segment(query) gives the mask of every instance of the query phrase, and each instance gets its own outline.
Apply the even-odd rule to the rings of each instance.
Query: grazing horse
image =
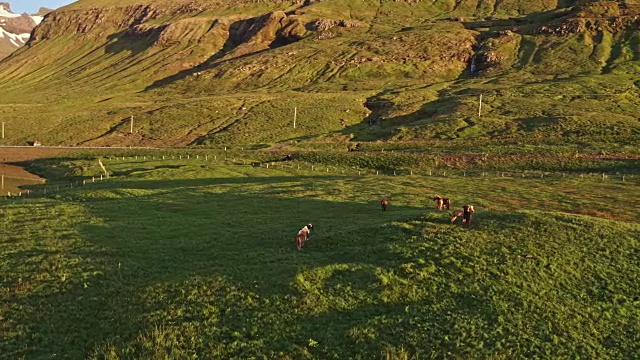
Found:
[[[312,224],[308,224],[301,229],[300,229],[298,233],[295,237],[297,250],[301,250],[302,247],[304,243],[308,240],[310,235],[310,231],[313,227],[313,225]]]
[[[474,212],[474,209],[472,205],[464,205],[461,210],[456,210],[452,212],[451,217],[451,224],[454,224],[457,218],[461,216],[462,216],[462,225],[467,227],[470,226],[472,217],[472,213]]]
[[[383,198],[380,202],[380,203],[382,210],[382,211],[386,211],[388,207],[389,203],[388,200],[384,199]]]
[[[432,198],[435,202],[436,200],[436,206],[438,210],[442,210],[441,211],[445,209],[448,210],[450,209],[450,199],[448,198],[441,197],[437,195]]]

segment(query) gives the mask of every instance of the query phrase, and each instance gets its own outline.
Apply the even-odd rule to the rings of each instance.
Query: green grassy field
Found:
[[[80,358],[104,359],[265,358],[300,359],[527,358],[635,358],[640,356],[640,301],[638,297],[640,256],[640,188],[636,182],[606,181],[590,178],[551,178],[537,179],[400,176],[351,176],[228,164],[200,159],[155,161],[128,158],[104,160],[113,178],[43,198],[0,200],[0,334],[0,357],[9,359]],[[476,210],[473,226],[468,229],[450,225],[448,214],[435,210],[430,198],[434,193],[451,197],[455,207],[471,202]],[[310,221],[315,227],[312,237],[301,252],[295,251],[293,237],[299,228]],[[47,163],[77,164],[85,176],[100,173],[79,160],[61,159]],[[384,196],[392,203],[388,212],[381,212],[377,201]]]

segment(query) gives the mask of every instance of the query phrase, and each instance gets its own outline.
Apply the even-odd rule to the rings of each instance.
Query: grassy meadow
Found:
[[[40,198],[0,200],[0,357],[8,359],[82,358],[97,359],[184,359],[189,358],[274,359],[575,358],[636,358],[640,356],[640,300],[638,296],[640,263],[640,188],[637,181],[591,178],[503,178],[403,176],[360,176],[225,163],[202,159],[142,160],[129,157],[104,159],[112,178]],[[477,209],[471,229],[450,225],[448,213],[435,210],[431,195],[451,196],[455,209],[467,202]],[[63,158],[48,160],[46,166],[74,167],[81,176],[99,175],[95,161]],[[311,240],[298,253],[292,239],[302,224],[314,223]],[[383,197],[390,199],[390,211],[382,212],[377,202]]]

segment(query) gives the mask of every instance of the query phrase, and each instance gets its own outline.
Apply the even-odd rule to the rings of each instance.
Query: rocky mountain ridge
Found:
[[[4,58],[19,48],[25,45],[29,39],[32,31],[42,20],[45,15],[53,10],[45,8],[41,8],[37,13],[32,15],[26,14],[14,14],[11,10],[10,4],[5,2],[0,2],[0,59]]]

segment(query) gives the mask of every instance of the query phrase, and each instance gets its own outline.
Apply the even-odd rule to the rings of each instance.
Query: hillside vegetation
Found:
[[[37,139],[46,144],[89,145],[148,145],[155,146],[271,143],[311,140],[316,141],[510,138],[528,140],[551,139],[588,143],[600,138],[612,143],[638,138],[640,127],[638,107],[640,47],[638,5],[630,1],[492,1],[488,0],[396,1],[385,0],[267,1],[99,1],[81,0],[48,15],[25,47],[0,63],[0,120],[6,123],[7,135],[1,144],[22,144]],[[134,132],[130,134],[130,117],[135,116]],[[299,118],[293,128],[294,107]],[[483,109],[479,109],[479,95],[483,96]]]

